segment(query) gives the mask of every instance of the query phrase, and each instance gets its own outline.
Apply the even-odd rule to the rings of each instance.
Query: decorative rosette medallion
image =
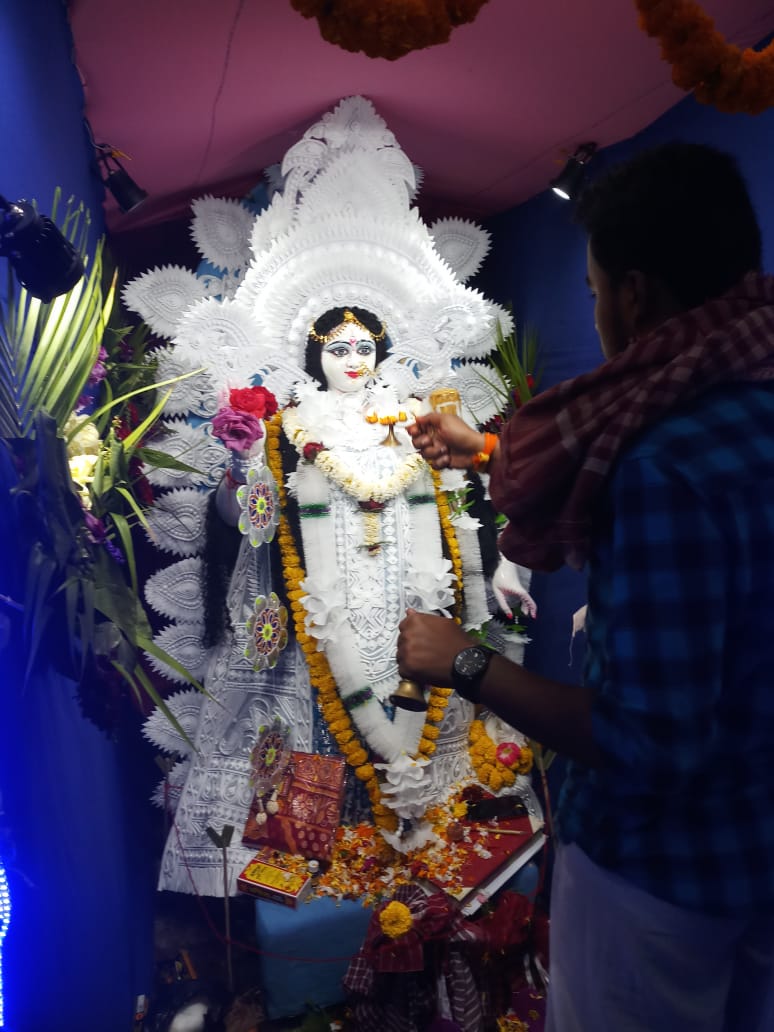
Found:
[[[280,653],[285,649],[288,643],[287,621],[288,615],[286,608],[281,604],[278,596],[272,592],[268,597],[258,596],[254,604],[254,612],[246,621],[247,639],[244,655],[251,662],[255,671],[276,667]]]
[[[256,548],[265,542],[271,541],[274,537],[280,514],[278,497],[274,481],[268,469],[263,465],[259,467],[251,467],[247,472],[246,483],[237,489],[237,500],[242,510],[238,522],[239,530],[248,537],[251,545]]]
[[[275,716],[270,725],[264,725],[259,728],[258,738],[251,754],[251,780],[255,788],[256,820],[259,825],[265,824],[268,814],[277,813],[277,789],[285,774],[291,759],[290,728],[279,716]],[[264,799],[270,792],[270,798]]]

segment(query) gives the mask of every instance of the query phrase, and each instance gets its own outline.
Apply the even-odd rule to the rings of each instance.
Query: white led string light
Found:
[[[5,870],[1,860],[0,863],[0,1029],[5,1027],[4,1019],[3,998],[2,965],[2,944],[10,919],[11,908],[10,901],[10,895]]]

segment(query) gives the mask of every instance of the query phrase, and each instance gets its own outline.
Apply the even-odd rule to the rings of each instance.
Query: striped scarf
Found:
[[[774,379],[774,277],[751,272],[729,293],[672,318],[593,371],[561,383],[530,401],[505,425],[501,438],[500,455],[491,477],[490,492],[494,507],[510,521],[500,538],[501,552],[513,561],[534,570],[553,571],[565,563],[580,570],[588,558],[595,505],[617,458],[639,432],[714,386],[728,382]]]

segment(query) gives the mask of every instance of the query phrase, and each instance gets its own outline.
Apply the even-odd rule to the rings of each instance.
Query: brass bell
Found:
[[[427,704],[424,693],[420,685],[416,682],[412,680],[404,678],[399,681],[398,689],[390,695],[390,701],[395,707],[416,712],[422,711],[427,709]]]

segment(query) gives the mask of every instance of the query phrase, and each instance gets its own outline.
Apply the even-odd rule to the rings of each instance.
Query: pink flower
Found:
[[[264,435],[260,421],[256,416],[244,411],[237,411],[229,407],[223,407],[212,420],[212,429],[213,435],[219,438],[226,447],[238,452],[248,452],[252,445]]]
[[[496,759],[506,767],[510,768],[517,764],[521,756],[521,749],[515,742],[503,742],[498,745],[496,751]]]

